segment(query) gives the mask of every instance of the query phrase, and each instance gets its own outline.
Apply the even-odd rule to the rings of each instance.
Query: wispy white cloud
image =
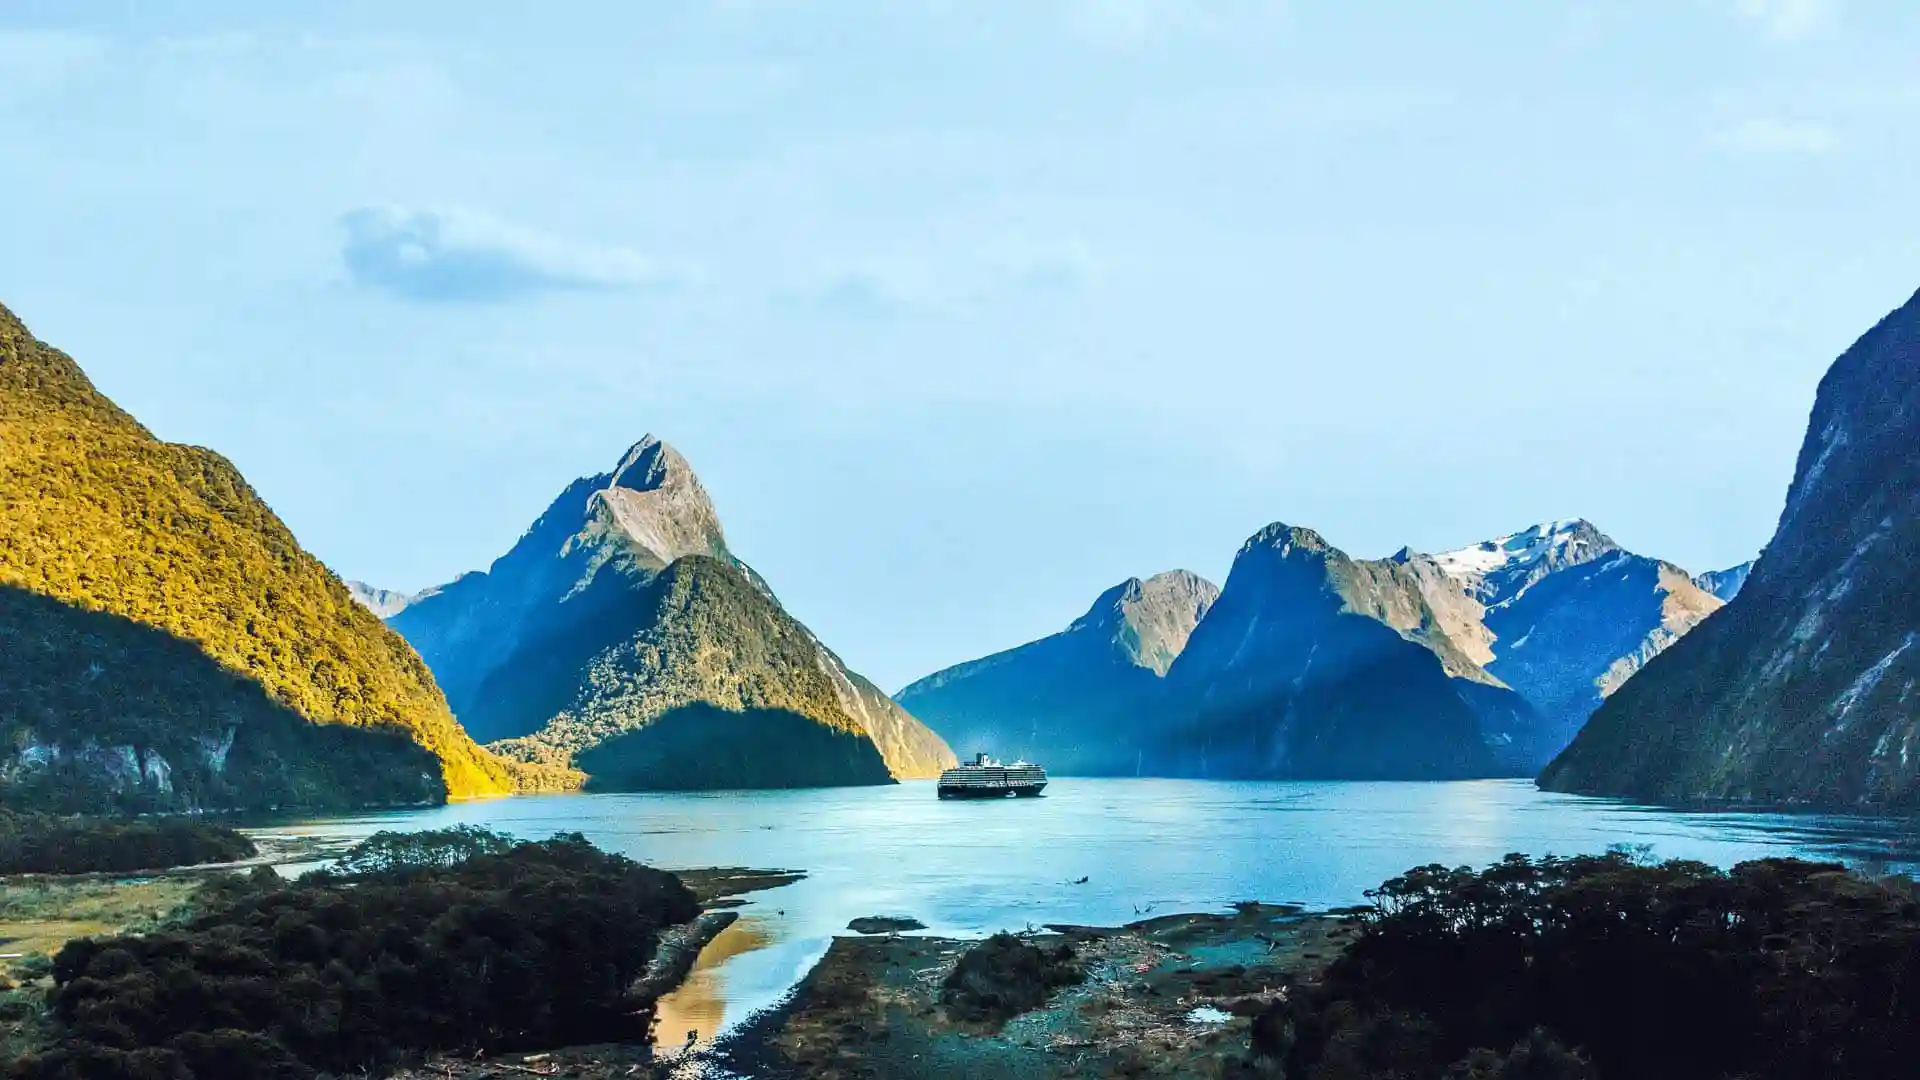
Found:
[[[500,302],[535,294],[559,291],[646,289],[671,286],[677,281],[653,262],[627,249],[569,241],[466,210],[362,207],[342,217],[346,238],[342,251],[343,263],[356,284],[416,302]]]
[[[1736,0],[1736,11],[1759,27],[1766,36],[1779,41],[1797,41],[1811,36],[1831,24],[1838,16],[1840,0]]]
[[[1830,128],[1818,123],[1787,121],[1770,118],[1752,118],[1722,128],[1713,135],[1713,143],[1725,148],[1750,153],[1818,155],[1830,152],[1838,146],[1837,136]]]

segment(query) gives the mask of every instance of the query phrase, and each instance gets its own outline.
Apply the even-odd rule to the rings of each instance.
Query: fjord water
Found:
[[[1511,852],[1566,855],[1601,852],[1614,844],[1645,844],[1654,857],[1696,859],[1724,866],[1752,858],[1787,855],[1909,869],[1920,862],[1920,822],[1828,816],[1683,812],[1539,792],[1526,780],[1429,783],[1228,782],[1057,778],[1042,799],[942,802],[926,782],[887,787],[703,793],[528,796],[306,822],[257,830],[264,834],[354,839],[381,829],[423,829],[471,822],[528,839],[577,830],[602,847],[666,869],[729,866],[807,871],[806,881],[752,896],[741,920],[709,945],[690,981],[663,1006],[661,1030],[667,1042],[692,1029],[705,1037],[780,999],[854,917],[881,914],[913,915],[939,934],[976,935],[1055,922],[1119,924],[1152,914],[1219,909],[1245,898],[1325,908],[1364,902],[1364,891],[1415,865],[1485,864]]]

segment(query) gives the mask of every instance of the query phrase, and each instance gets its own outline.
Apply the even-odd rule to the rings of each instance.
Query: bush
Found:
[[[332,865],[332,872],[348,875],[382,874],[415,869],[448,868],[480,855],[499,855],[511,850],[516,843],[512,836],[471,825],[458,825],[451,828],[408,833],[388,831],[377,832],[351,849]]]
[[[1063,944],[1047,950],[1038,947],[1003,931],[966,952],[944,982],[941,999],[949,1014],[962,1021],[998,1024],[1043,1004],[1055,989],[1080,983],[1085,978],[1070,946]]]
[[[1628,852],[1538,861],[1515,855],[1482,871],[1425,866],[1382,884],[1355,940],[1329,968],[1322,983],[1294,997],[1284,1021],[1266,1018],[1267,1053],[1284,1052],[1288,1077],[1430,1075],[1677,1080],[1738,1076],[1744,1080],[1858,1080],[1909,1075],[1920,1050],[1920,909],[1908,884],[1866,882],[1833,865],[1779,859],[1744,863],[1727,872],[1689,861],[1639,866]],[[1504,1058],[1485,1048],[1514,1047]]]
[[[36,814],[18,814],[0,810],[0,874],[43,873],[48,874],[123,873],[205,863],[233,862],[258,853],[252,841],[232,829],[208,822],[184,819],[129,821],[66,819]]]
[[[175,1078],[290,1080],[320,1073],[380,1073],[427,1052],[500,1050],[646,1038],[652,1011],[627,992],[652,955],[661,929],[698,915],[694,896],[673,876],[597,850],[576,834],[474,856],[451,867],[405,868],[349,878],[322,873],[277,886],[263,878],[237,880],[221,891],[222,905],[172,932],[70,942],[55,958],[51,1005],[60,1036],[52,1050],[15,1064],[6,1075],[17,1080]]]

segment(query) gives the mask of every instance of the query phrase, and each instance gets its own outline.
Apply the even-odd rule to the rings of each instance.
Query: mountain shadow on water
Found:
[[[0,741],[16,749],[13,761],[0,775],[7,803],[67,814],[192,809],[329,808],[442,801],[447,793],[437,758],[411,740],[404,729],[314,724],[268,695],[260,685],[223,667],[189,641],[116,614],[79,608],[17,586],[0,584]]]
[[[627,791],[786,788],[889,784],[894,781],[875,744],[857,732],[833,729],[795,711],[775,708],[724,709],[702,701],[668,710],[641,728],[607,739],[578,755],[576,764],[590,775],[586,789]]]

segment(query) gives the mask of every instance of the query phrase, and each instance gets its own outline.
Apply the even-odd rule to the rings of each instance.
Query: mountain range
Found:
[[[0,669],[0,800],[11,806],[65,810],[323,807],[426,802],[566,783],[564,773],[515,766],[480,749],[455,722],[429,671],[406,643],[353,601],[343,583],[305,550],[227,460],[208,450],[162,442],[97,390],[71,358],[33,337],[11,312],[0,306]]]
[[[1381,560],[1356,560],[1309,529],[1273,524],[1244,544],[1220,596],[1191,573],[1176,572],[1116,586],[1063,633],[933,674],[902,689],[898,699],[963,748],[1027,754],[1067,773],[1438,777],[1466,775],[1532,775],[1568,743],[1589,714],[1648,660],[1688,632],[1723,603],[1673,564],[1628,552],[1583,519],[1544,523],[1465,548],[1428,555],[1405,549]],[[1150,663],[1131,642],[1154,642]]]
[[[1920,807],[1920,542],[1920,293],[1848,347],[1821,380],[1778,528],[1725,610],[1655,659],[1607,700],[1574,741],[1540,776],[1549,790],[1624,796],[1657,802],[1738,801],[1912,810]]]
[[[412,595],[340,580],[309,554],[223,457],[159,440],[95,389],[79,367],[0,307],[0,739],[0,800],[55,810],[377,806],[579,785],[624,789],[870,784],[932,775],[955,761],[942,732],[965,749],[1034,756],[1061,773],[1267,778],[1434,779],[1539,773],[1543,787],[1666,802],[1735,800],[1854,807],[1919,808],[1920,603],[1920,295],[1848,348],[1823,379],[1778,530],[1756,561],[1698,575],[1623,548],[1584,519],[1550,521],[1459,549],[1358,560],[1310,529],[1275,522],[1242,544],[1223,588],[1178,569],[1114,585],[1059,634],[934,673],[887,698],[788,613],[765,580],[730,549],[711,499],[682,455],[648,435],[606,472],[573,481],[491,568]]]
[[[631,447],[611,471],[574,481],[493,566],[416,595],[390,619],[431,668],[467,731],[514,760],[581,768],[600,789],[711,788],[862,784],[931,776],[956,762],[946,743],[846,664],[785,610],[763,578],[730,551],[711,498],[685,459],[669,445],[649,435]]]

